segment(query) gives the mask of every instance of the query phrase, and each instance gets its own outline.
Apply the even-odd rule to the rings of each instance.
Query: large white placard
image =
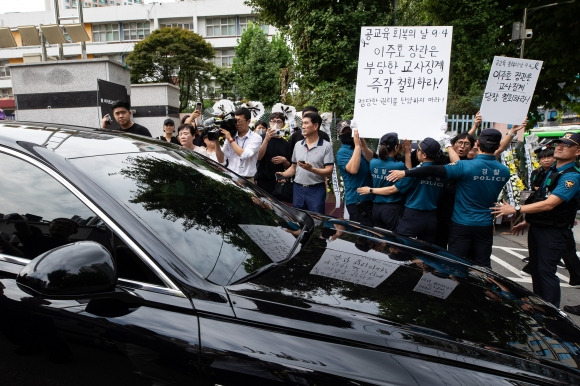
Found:
[[[246,224],[240,224],[239,227],[275,262],[279,262],[289,257],[289,254],[296,242],[296,237],[289,233],[282,227]],[[298,248],[294,251],[294,255],[298,252]]]
[[[458,282],[450,278],[443,278],[436,276],[429,272],[428,272],[423,274],[423,275],[413,290],[413,291],[426,294],[437,297],[442,299],[446,299],[448,297],[458,284]]]
[[[361,138],[379,138],[387,132],[397,132],[400,138],[420,140],[428,136],[438,138],[441,134],[439,129],[444,119],[446,109],[452,34],[452,27],[362,27],[360,43],[354,117]]]
[[[543,61],[495,56],[492,65],[483,97],[482,104],[480,109],[483,120],[490,122],[494,122],[512,124],[521,124],[526,117],[542,66]]]
[[[358,255],[342,251],[327,249],[323,254],[320,259],[310,272],[312,274],[328,277],[366,286],[375,288],[390,276],[401,264],[395,261],[388,261],[385,254],[382,259]]]

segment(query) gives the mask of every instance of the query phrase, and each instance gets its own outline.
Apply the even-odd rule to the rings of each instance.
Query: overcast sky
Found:
[[[2,0],[2,4],[0,6],[0,13],[17,12],[44,11],[45,0]],[[157,2],[164,2],[175,1],[173,0],[145,0],[144,3]]]

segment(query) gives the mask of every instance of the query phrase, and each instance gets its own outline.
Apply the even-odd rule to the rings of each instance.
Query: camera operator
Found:
[[[258,152],[258,158],[259,162],[257,168],[257,172],[255,177],[257,186],[272,194],[276,185],[276,172],[281,172],[288,168],[291,164],[289,161],[291,154],[290,144],[282,138],[281,130],[285,122],[285,117],[283,113],[275,112],[270,115],[270,127],[267,131]]]
[[[233,135],[226,129],[222,128],[221,131],[225,138],[224,146],[216,148],[216,155],[219,163],[223,163],[226,159],[228,162],[228,168],[249,180],[253,183],[257,168],[258,152],[262,142],[262,136],[249,130],[249,125],[251,118],[251,113],[249,109],[243,107],[236,110],[234,114],[236,121],[237,134]]]

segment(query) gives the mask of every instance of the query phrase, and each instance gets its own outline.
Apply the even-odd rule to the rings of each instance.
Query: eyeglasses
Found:
[[[247,122],[247,120],[243,118],[239,118],[241,119],[236,119],[236,122],[239,123],[243,123]]]
[[[468,141],[457,141],[456,144],[460,147],[464,147],[471,146],[471,143]]]
[[[579,145],[574,145],[566,143],[560,142],[556,144],[556,147],[561,146],[565,148],[571,148]]]
[[[273,119],[271,120],[270,121],[270,122],[279,123],[283,123],[283,121],[279,119]]]

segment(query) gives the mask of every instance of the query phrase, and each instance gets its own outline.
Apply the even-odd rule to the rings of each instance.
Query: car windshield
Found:
[[[261,194],[247,181],[230,173],[218,165],[210,163],[198,156],[187,152],[167,151],[108,155],[71,159],[72,163],[116,200],[124,205],[134,214],[135,218],[149,228],[180,258],[199,274],[214,283],[224,285],[241,280],[252,273],[288,258],[297,253],[299,248],[300,223],[289,211],[267,196]]]

